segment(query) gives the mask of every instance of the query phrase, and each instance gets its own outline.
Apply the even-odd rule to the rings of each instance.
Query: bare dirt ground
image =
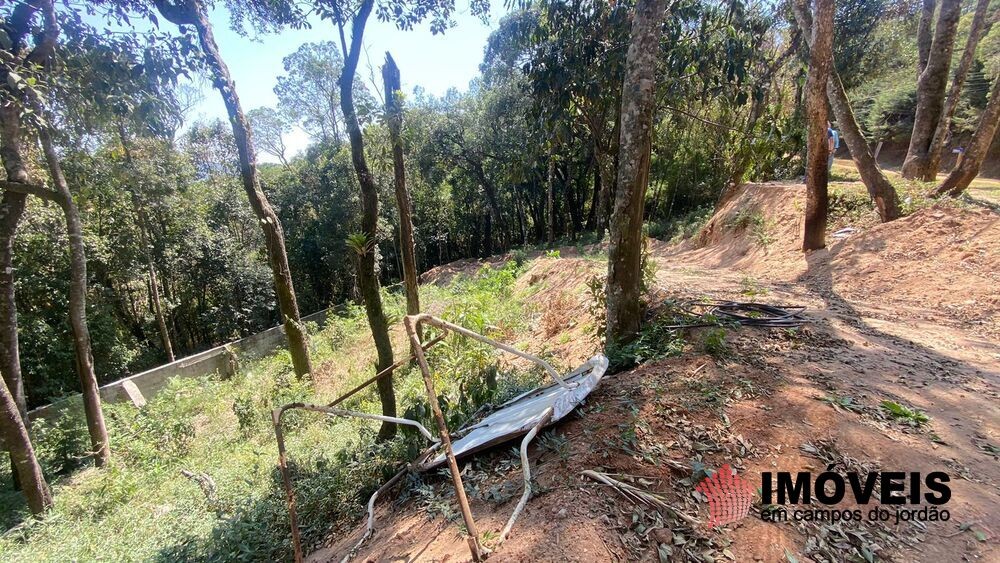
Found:
[[[997,543],[1000,530],[1000,325],[1000,217],[990,210],[944,206],[925,209],[895,223],[867,228],[808,256],[798,251],[803,186],[767,184],[750,186],[713,218],[700,235],[678,246],[652,245],[657,264],[657,299],[723,299],[806,305],[810,323],[799,330],[729,329],[723,350],[704,351],[705,332],[693,332],[682,356],[651,362],[605,379],[581,410],[553,429],[529,451],[538,490],[507,540],[489,559],[503,561],[1000,561]],[[762,471],[823,471],[831,463],[850,471],[945,471],[951,478],[948,522],[764,522],[757,504],[746,520],[709,530],[707,504],[693,486],[706,472],[727,464],[756,484]],[[532,292],[537,311],[535,349],[544,348],[570,366],[595,350],[586,281],[604,268],[600,262],[581,258],[539,259],[518,283]],[[436,502],[411,496],[379,504],[377,533],[360,551],[357,561],[468,561],[469,554],[447,480],[436,479]],[[480,531],[498,532],[521,494],[521,473],[509,446],[502,446],[465,465],[465,478]],[[630,476],[619,478],[659,495],[676,510],[699,524],[638,505],[580,475],[586,468]],[[339,560],[363,533],[362,524],[330,538],[330,546],[311,555],[314,561]],[[924,412],[931,420],[918,426],[891,416],[881,405],[887,400]],[[767,234],[733,219],[741,209],[760,211]]]

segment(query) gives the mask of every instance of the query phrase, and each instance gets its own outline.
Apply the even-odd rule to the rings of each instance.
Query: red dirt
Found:
[[[806,305],[811,322],[799,331],[740,329],[726,332],[726,351],[713,357],[702,352],[704,332],[693,332],[683,356],[651,362],[604,380],[580,412],[555,428],[546,448],[534,444],[529,452],[539,491],[530,501],[510,537],[489,560],[502,561],[856,561],[869,553],[877,561],[999,561],[1000,483],[997,448],[1000,443],[1000,391],[997,278],[1000,273],[1000,225],[994,212],[943,206],[923,210],[894,223],[873,227],[805,257],[799,250],[802,187],[794,185],[751,185],[716,215],[699,236],[678,246],[654,244],[660,292],[679,299],[705,297]],[[638,507],[610,489],[579,476],[584,469],[644,476],[632,484],[658,493],[681,513],[707,521],[707,506],[693,490],[699,467],[716,468],[728,463],[753,483],[762,471],[822,471],[833,461],[857,471],[946,471],[952,478],[949,522],[887,524],[769,523],[752,514],[738,523],[714,530]],[[548,347],[567,365],[597,348],[588,326],[586,278],[603,270],[599,261],[540,258],[519,282],[537,306],[533,350]],[[357,561],[469,561],[460,519],[433,518],[412,495],[409,501],[380,502],[377,534],[362,547]],[[509,446],[502,446],[467,464],[466,479],[480,531],[499,531],[520,495],[521,475]],[[769,244],[726,219],[738,209],[759,210],[770,222]],[[931,422],[917,429],[891,418],[879,405],[886,399],[926,412]],[[362,534],[360,522],[349,537],[336,537],[311,560],[339,560]],[[438,499],[452,500],[446,479],[432,477]]]

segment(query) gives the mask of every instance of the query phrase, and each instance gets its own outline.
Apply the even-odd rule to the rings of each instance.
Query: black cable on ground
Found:
[[[725,301],[690,302],[679,308],[692,318],[692,322],[663,326],[669,329],[678,329],[716,326],[729,323],[744,326],[772,328],[796,328],[809,321],[804,315],[805,307],[796,305],[779,305],[747,302]],[[714,323],[703,319],[713,319]]]

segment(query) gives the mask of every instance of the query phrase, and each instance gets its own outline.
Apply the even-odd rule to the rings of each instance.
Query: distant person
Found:
[[[837,130],[833,129],[831,124],[828,120],[827,124],[828,126],[828,171],[832,171],[832,167],[835,153],[838,148],[839,150],[839,133]]]

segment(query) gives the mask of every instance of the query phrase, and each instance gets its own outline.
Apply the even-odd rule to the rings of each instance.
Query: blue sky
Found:
[[[478,69],[489,34],[496,26],[504,11],[502,5],[494,5],[488,26],[469,14],[467,5],[458,9],[453,18],[457,25],[442,35],[432,35],[427,25],[418,26],[411,31],[399,31],[393,24],[380,22],[373,14],[366,29],[358,79],[370,84],[371,76],[381,77],[378,70],[384,59],[384,51],[389,50],[400,68],[404,92],[411,93],[414,87],[421,86],[432,95],[443,95],[450,87],[465,91],[470,81],[478,75]],[[283,74],[282,58],[296,50],[302,43],[337,40],[337,29],[332,23],[319,20],[314,21],[311,29],[293,30],[252,38],[242,37],[230,29],[228,13],[219,6],[210,15],[221,52],[231,70],[242,103],[246,111],[263,106],[275,106],[278,100],[272,91],[277,77]],[[203,83],[204,99],[192,112],[190,119],[226,118],[226,111],[219,95],[208,83]],[[303,131],[295,131],[285,138],[290,155],[303,149],[309,140]],[[259,158],[265,161],[275,160],[262,153]]]

